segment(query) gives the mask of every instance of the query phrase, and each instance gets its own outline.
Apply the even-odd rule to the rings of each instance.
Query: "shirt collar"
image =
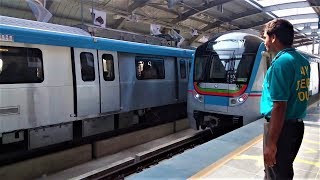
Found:
[[[277,53],[277,54],[273,59],[271,63],[272,65],[273,63],[276,59],[277,59],[283,54],[290,51],[295,51],[295,48],[286,48],[282,50]]]

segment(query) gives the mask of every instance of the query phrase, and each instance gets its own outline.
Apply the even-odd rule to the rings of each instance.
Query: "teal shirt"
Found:
[[[266,74],[263,84],[263,88],[261,100],[260,105],[260,111],[263,116],[269,118],[271,117],[271,113],[273,106],[273,101],[287,101],[287,108],[285,120],[289,119],[304,118],[306,115],[306,111],[308,103],[309,95],[310,73],[310,65],[307,59],[304,57],[293,48],[288,48],[281,51],[276,55],[271,64]]]

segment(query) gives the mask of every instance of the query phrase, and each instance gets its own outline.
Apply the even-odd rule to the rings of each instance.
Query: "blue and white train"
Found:
[[[212,128],[220,126],[235,125],[240,126],[245,125],[261,117],[259,110],[263,79],[272,59],[272,55],[266,52],[263,40],[259,37],[249,33],[239,32],[228,32],[230,33],[220,34],[197,48],[195,53],[195,57],[192,63],[188,87],[187,107],[188,111],[188,117],[191,127],[195,129],[203,128]],[[309,92],[310,96],[319,93],[319,80],[320,58],[313,55],[300,52],[309,59],[311,67],[311,74]]]
[[[111,39],[93,36],[89,33],[79,28],[39,22],[8,17],[0,16],[0,147],[7,145],[23,142],[29,149],[33,149],[102,133],[128,127],[133,124],[146,120],[146,113],[156,114],[153,110],[157,108],[186,103],[186,98],[189,64],[195,51],[190,50]],[[186,113],[186,104],[184,109],[179,113]]]

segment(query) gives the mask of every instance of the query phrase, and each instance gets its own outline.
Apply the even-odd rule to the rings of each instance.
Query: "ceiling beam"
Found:
[[[140,8],[144,6],[148,3],[149,0],[134,0],[134,2],[129,6],[127,11],[128,11],[129,14],[131,14],[138,8]],[[126,18],[122,17],[116,21],[112,26],[112,28],[117,29],[119,29],[124,25],[125,19]]]
[[[295,34],[294,36],[294,40],[303,39],[311,39],[305,35],[299,34]]]
[[[313,44],[313,42],[303,42],[305,43],[293,44],[294,47],[304,46]]]
[[[232,0],[215,0],[210,2],[204,6],[199,7],[195,8],[194,8],[190,10],[185,13],[184,13],[179,17],[171,22],[171,23],[175,24],[179,22],[183,21],[196,14],[201,13],[209,9],[218,5],[219,5],[229,2],[234,1]]]
[[[178,16],[180,15],[179,13],[172,9],[169,9],[159,5],[149,4],[148,5],[148,6],[164,11]],[[206,24],[210,24],[211,22],[203,20],[199,18],[194,17],[190,17],[189,19],[200,22]]]
[[[293,42],[293,44],[297,44],[306,42],[311,41],[313,40],[311,40],[306,38],[304,39],[300,39]]]
[[[223,24],[224,23],[226,23],[222,20],[218,20],[214,22],[210,24],[209,24],[205,27],[200,30],[203,31],[205,32],[209,30],[217,27]]]
[[[128,8],[128,12],[130,13],[137,9],[138,8],[140,8],[144,6],[148,3],[149,0],[134,0],[134,1]]]
[[[263,19],[262,21],[257,21],[259,22],[250,23],[249,25],[245,25],[241,27],[244,29],[246,29],[255,27],[263,25],[270,21],[272,19]]]
[[[305,33],[318,32],[320,32],[320,29],[303,29],[298,32]]]
[[[175,15],[179,15],[179,13],[172,9],[169,9],[163,6],[154,4],[148,4],[148,6],[161,10],[167,12],[171,13]]]
[[[318,26],[318,23],[316,22],[308,22],[310,23],[307,22],[305,23],[294,24],[292,25],[296,28],[304,27],[306,24],[310,24],[310,26]]]
[[[209,24],[205,27],[200,30],[204,32],[205,32],[211,29],[216,28],[220,26],[224,23],[230,23],[235,20],[237,19],[244,18],[248,16],[254,15],[255,14],[263,12],[259,9],[251,9],[253,10],[248,10],[244,12],[237,14],[234,15],[228,18],[221,19],[221,18],[214,22]],[[200,35],[196,36],[195,36],[189,40],[191,41],[189,42],[193,42],[192,43],[197,40],[202,36]],[[241,26],[243,25],[236,25],[240,28],[238,29],[245,29]]]
[[[239,19],[246,18],[246,17],[261,13],[262,11],[258,9],[250,9],[252,10],[247,10],[241,13],[236,14],[231,16],[230,19],[232,19],[232,21],[238,20]]]
[[[318,0],[307,0],[310,4],[310,6],[320,6],[320,1]]]
[[[52,5],[54,0],[47,0],[46,3],[46,7],[45,7],[48,11],[50,9]]]
[[[220,26],[224,23],[230,23],[235,20],[244,17],[253,15],[259,13],[263,12],[262,11],[258,9],[251,9],[253,10],[249,10],[242,13],[237,14],[232,16],[227,19],[219,19],[216,21],[210,24],[209,24],[205,27],[200,30],[203,32],[205,32],[210,30],[211,29],[216,28]],[[197,40],[200,39],[201,35],[197,35],[190,39],[191,44],[192,43]],[[234,25],[239,27],[239,29],[246,29],[239,25]]]
[[[158,5],[154,4],[148,4],[148,6],[161,10],[165,12],[167,12],[178,16],[180,15],[182,14],[180,14],[176,11],[175,10],[166,8],[163,6]],[[194,17],[190,17],[189,19],[200,22],[206,24],[212,23],[211,22],[203,20],[199,18]]]
[[[226,23],[231,23],[232,25],[232,21],[242,18],[243,18],[256,14],[261,13],[261,10],[257,9],[254,9],[250,10],[237,14],[234,15],[229,17],[228,19],[221,19],[220,22],[213,23],[208,25],[204,28],[203,27],[202,31],[206,31],[221,25],[221,24]],[[237,26],[241,29],[243,29],[242,25],[234,25]]]
[[[19,11],[15,13],[18,14],[22,14],[29,13],[33,14],[32,13],[31,9],[27,8],[17,7],[12,7],[9,5],[3,3],[1,7],[1,8],[5,8],[11,11]],[[65,20],[73,21],[79,23],[79,24],[81,23],[81,19],[79,18],[69,17],[67,18],[60,14],[55,14],[52,16],[55,18],[59,18]],[[92,24],[91,23],[91,19],[89,18],[84,18],[84,23]],[[53,22],[51,18],[49,22]],[[24,18],[22,17],[16,17],[19,18]]]

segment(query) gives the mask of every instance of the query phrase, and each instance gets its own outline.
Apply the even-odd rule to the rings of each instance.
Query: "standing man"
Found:
[[[265,167],[265,179],[292,179],[294,174],[293,169],[293,162],[299,150],[303,138],[304,130],[304,124],[302,118],[306,117],[306,111],[309,97],[310,67],[309,63],[306,58],[301,55],[292,47],[294,35],[293,25],[285,19],[276,19],[266,23],[264,30],[264,35],[266,50],[277,55],[272,60],[271,65],[266,74],[264,81],[260,107],[262,113],[267,121],[264,136],[264,146],[263,151]]]

